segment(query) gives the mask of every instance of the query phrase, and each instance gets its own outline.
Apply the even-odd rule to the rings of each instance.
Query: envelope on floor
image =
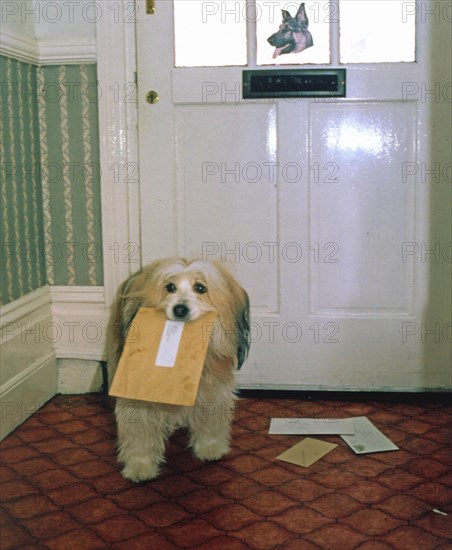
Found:
[[[354,434],[354,425],[353,418],[344,419],[324,418],[272,418],[270,422],[269,434],[310,435],[328,435],[335,434],[339,435],[350,434]]]
[[[341,437],[351,448],[356,454],[362,454],[396,450],[400,449],[379,430],[374,426],[370,420],[365,417],[354,417],[354,423],[355,431],[354,435],[341,435]]]
[[[109,392],[113,396],[170,404],[192,406],[195,402],[215,317],[216,313],[207,313],[197,320],[189,322],[169,321],[163,313],[152,308],[140,308],[133,321]]]
[[[308,467],[337,447],[338,445],[327,442],[307,437],[277,457],[277,459],[301,466]]]

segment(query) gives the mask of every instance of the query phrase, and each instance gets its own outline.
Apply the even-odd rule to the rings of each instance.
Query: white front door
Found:
[[[421,163],[428,163],[423,136],[428,126],[425,104],[412,92],[414,84],[422,80],[425,26],[417,25],[417,63],[414,59],[414,11],[397,12],[406,26],[400,26],[389,6],[402,10],[404,2],[305,2],[314,47],[285,57],[265,40],[281,23],[281,10],[266,8],[285,5],[293,17],[300,2],[259,2],[253,13],[250,2],[179,0],[175,32],[173,1],[156,0],[154,15],[140,16],[137,26],[141,224],[143,263],[169,255],[212,257],[229,263],[250,295],[252,307],[252,352],[239,377],[241,387],[350,389],[417,388],[447,384],[448,366],[428,371],[419,321],[427,299],[427,269],[415,259],[420,242],[428,242],[428,216],[418,179]],[[295,98],[247,100],[242,98],[242,69],[302,67],[307,62],[309,67],[346,67],[346,98]],[[387,45],[385,33],[407,32],[401,43],[411,42],[406,51],[399,42]],[[146,92],[156,90],[160,100],[152,105],[146,101]],[[204,59],[209,51],[218,56],[220,67]],[[352,9],[367,3],[369,11]],[[209,25],[218,24],[208,36]]]

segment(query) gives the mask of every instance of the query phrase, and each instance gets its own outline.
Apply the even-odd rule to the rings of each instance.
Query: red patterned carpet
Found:
[[[363,403],[308,399],[277,399],[245,398],[238,401],[234,426],[233,449],[227,458],[215,463],[203,464],[193,458],[185,446],[186,435],[183,431],[174,435],[169,445],[167,464],[161,477],[151,482],[136,485],[123,479],[115,459],[115,426],[109,400],[102,396],[56,397],[1,443],[1,549],[90,549],[165,550],[181,548],[217,549],[384,550],[444,550],[452,548],[452,463],[451,442],[452,408],[442,404],[415,405],[374,402]],[[282,416],[344,418],[352,416],[366,416],[400,447],[399,451],[358,456],[337,436],[321,438],[339,444],[333,451],[306,469],[277,460],[276,456],[301,440],[302,436],[268,436],[269,418]]]

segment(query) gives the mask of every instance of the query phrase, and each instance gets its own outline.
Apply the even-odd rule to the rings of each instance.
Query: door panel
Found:
[[[241,266],[241,275],[250,281],[260,273],[259,284],[249,288],[250,299],[257,310],[269,312],[277,311],[278,294],[276,265],[268,261],[263,252],[264,243],[277,242],[278,203],[276,185],[267,184],[263,179],[263,170],[270,170],[276,161],[276,107],[267,105],[239,106],[212,106],[207,110],[200,106],[175,107],[177,140],[176,149],[177,162],[178,250],[178,255],[200,256],[206,259],[219,257]]]
[[[311,294],[312,303],[311,312],[317,314],[331,313],[350,316],[358,313],[370,316],[385,314],[409,314],[411,310],[413,285],[412,275],[407,265],[400,261],[401,247],[396,246],[395,236],[402,242],[412,242],[414,238],[414,212],[413,187],[403,183],[400,176],[403,162],[415,162],[417,137],[415,104],[398,102],[367,102],[345,103],[328,106],[312,105],[310,111],[310,166],[328,167],[321,181],[315,171],[311,171],[311,199],[310,203],[312,242],[327,243],[333,238],[333,242],[324,246],[324,261],[312,263]]]

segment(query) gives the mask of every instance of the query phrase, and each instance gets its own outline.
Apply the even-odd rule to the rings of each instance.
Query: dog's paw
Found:
[[[224,456],[229,453],[230,449],[229,445],[223,441],[209,440],[211,441],[197,442],[193,443],[193,449],[195,456],[199,459],[203,461],[213,461],[218,460]]]
[[[159,472],[159,468],[156,465],[144,460],[135,460],[127,462],[122,471],[123,477],[136,483],[145,481],[150,480],[158,476]]]

